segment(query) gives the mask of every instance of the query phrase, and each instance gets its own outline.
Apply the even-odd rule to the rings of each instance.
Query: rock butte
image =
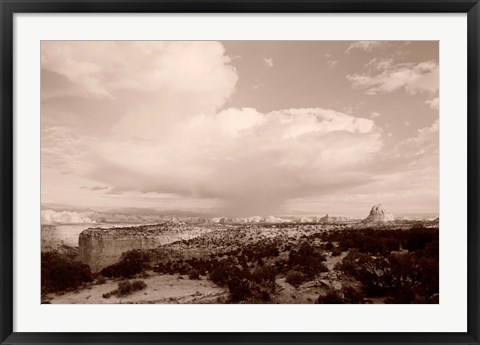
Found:
[[[378,204],[373,206],[371,210],[369,215],[362,221],[365,223],[374,223],[383,222],[394,221],[394,217],[393,215],[386,212],[386,211],[381,204]]]
[[[98,228],[90,228],[81,232],[79,236],[79,256],[81,261],[89,266],[93,272],[97,272],[105,267],[118,262],[123,252],[135,249],[153,249],[159,246],[182,240],[186,240],[197,237],[213,230],[203,227],[193,227],[175,219],[173,219],[167,222],[158,224],[129,227],[122,227],[106,229]]]

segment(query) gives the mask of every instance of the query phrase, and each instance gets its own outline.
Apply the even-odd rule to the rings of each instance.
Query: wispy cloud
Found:
[[[97,186],[89,187],[83,186],[81,187],[80,188],[80,189],[96,191],[106,190],[110,188],[107,186]]]
[[[329,60],[328,59],[327,64],[329,68],[334,68],[336,65],[337,67],[338,61],[339,60]]]
[[[422,92],[436,93],[438,89],[438,64],[434,61],[427,61],[419,63],[405,63],[395,64],[390,60],[372,60],[367,65],[370,71],[360,74],[350,74],[346,77],[351,83],[354,88],[362,89],[368,95],[374,95],[383,93],[387,93],[402,89],[411,94]]]
[[[268,68],[272,68],[274,67],[274,63],[272,58],[263,58],[263,59],[265,66],[270,67]]]
[[[350,53],[352,50],[359,49],[367,52],[371,52],[376,48],[381,47],[384,43],[384,41],[359,41],[352,43],[347,47],[346,52],[346,53]]]

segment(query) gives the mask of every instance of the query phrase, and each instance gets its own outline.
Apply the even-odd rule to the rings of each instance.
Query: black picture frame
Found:
[[[285,344],[304,343],[361,344],[384,343],[407,344],[479,344],[479,252],[480,248],[479,235],[479,139],[480,132],[479,119],[479,59],[480,5],[478,0],[406,0],[398,1],[376,0],[357,1],[353,0],[153,0],[123,0],[117,1],[99,0],[68,1],[64,0],[0,0],[1,20],[1,93],[1,112],[0,121],[1,139],[0,162],[1,167],[0,210],[1,214],[0,235],[0,311],[0,336],[1,344],[146,344],[206,344],[221,343],[254,344],[280,343]],[[23,333],[13,332],[13,236],[14,232],[13,215],[13,183],[15,176],[13,168],[14,153],[13,138],[13,45],[14,37],[13,18],[16,13],[96,13],[183,13],[393,13],[443,13],[452,12],[468,14],[468,204],[468,331],[464,333]]]

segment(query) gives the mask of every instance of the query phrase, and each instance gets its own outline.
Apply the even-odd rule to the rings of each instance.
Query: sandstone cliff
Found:
[[[211,231],[208,227],[191,227],[180,221],[174,219],[165,223],[150,225],[104,229],[98,228],[90,228],[81,232],[79,236],[79,256],[81,261],[89,266],[93,272],[97,272],[103,268],[117,262],[124,252],[134,249],[153,249],[159,246],[175,242],[175,241],[191,239]]]
[[[378,205],[373,206],[368,217],[363,220],[366,223],[373,223],[384,222],[393,221],[394,219],[393,215],[386,212],[386,211],[381,204],[376,204]]]

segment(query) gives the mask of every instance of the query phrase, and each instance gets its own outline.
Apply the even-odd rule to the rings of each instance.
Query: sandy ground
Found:
[[[326,257],[326,260],[325,265],[328,267],[329,271],[335,270],[334,269],[335,265],[338,263],[342,262],[343,258],[348,254],[347,252],[343,252],[338,256],[331,256],[329,253]]]
[[[321,284],[317,284],[313,282],[308,282],[296,288],[285,281],[285,278],[280,278],[275,280],[277,286],[275,295],[273,299],[273,303],[288,304],[312,304],[317,299],[320,294],[325,294],[326,290]]]
[[[184,303],[225,303],[228,297],[228,290],[218,286],[204,277],[199,280],[191,280],[185,275],[159,275],[153,272],[148,272],[148,277],[140,279],[148,285],[145,289],[124,297],[111,296],[110,298],[102,298],[104,294],[111,292],[118,288],[118,280],[107,280],[105,284],[87,286],[76,291],[59,294],[50,294],[48,298],[50,303],[55,304],[120,304],[124,303],[133,304],[161,304]],[[342,284],[338,281],[332,280],[331,275],[335,265],[343,259],[347,253],[345,252],[335,258],[328,255],[325,263],[331,272],[322,273],[316,281],[307,282],[296,288],[286,282],[284,277],[276,279],[276,290],[271,303],[294,304],[311,304],[321,295],[325,295],[330,288],[341,289]]]
[[[118,288],[118,281],[109,281],[100,285],[93,285],[74,292],[70,292],[59,295],[52,294],[48,296],[50,298],[49,302],[53,304],[114,304],[127,303],[131,304],[194,303],[223,303],[223,300],[228,296],[228,292],[224,289],[207,280],[203,277],[199,280],[191,280],[186,276],[182,276],[178,275],[153,275],[143,279],[147,286],[144,290],[138,291],[128,296],[122,297],[111,296],[110,298],[104,298],[101,296]]]

